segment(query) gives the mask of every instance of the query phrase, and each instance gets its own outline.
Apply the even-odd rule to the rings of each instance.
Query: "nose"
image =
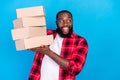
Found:
[[[67,26],[71,23],[69,21],[65,20],[63,22],[63,26]]]
[[[64,22],[63,25],[66,26],[69,24],[66,22]]]

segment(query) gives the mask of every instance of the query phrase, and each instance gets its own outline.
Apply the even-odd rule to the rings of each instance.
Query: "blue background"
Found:
[[[87,40],[89,44],[89,52],[88,54],[86,63],[81,73],[77,76],[77,80],[120,80],[120,61],[120,31],[120,0],[53,0],[4,0],[0,2],[0,80],[27,80],[32,64],[35,53],[28,51],[16,51],[14,42],[12,39],[11,33],[11,29],[13,29],[13,25],[12,21],[16,19],[16,9],[19,8],[30,7],[43,5],[45,8],[46,15],[47,27],[49,29],[54,29],[56,28],[55,21],[56,14],[59,10],[66,9],[72,12],[74,20],[74,31],[78,34],[84,36]]]

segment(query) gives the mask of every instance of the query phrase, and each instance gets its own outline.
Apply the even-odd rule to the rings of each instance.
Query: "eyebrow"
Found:
[[[72,19],[72,17],[68,17],[68,19]],[[60,17],[56,18],[59,19],[63,19]]]

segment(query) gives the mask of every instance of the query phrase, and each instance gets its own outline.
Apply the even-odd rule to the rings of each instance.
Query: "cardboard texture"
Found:
[[[25,27],[36,26],[46,26],[46,24],[45,17],[25,17],[23,18],[19,18],[13,21],[14,26],[15,30],[17,28]]]
[[[32,7],[26,8],[16,9],[17,17],[17,19],[13,21],[14,27],[13,31],[12,29],[11,31],[13,39],[14,41],[15,39],[16,50],[24,50],[26,49],[38,47],[42,45],[51,45],[53,42],[53,35],[47,35],[46,31],[46,27],[45,14],[43,6],[38,6],[36,7]]]
[[[45,36],[39,36],[26,39],[16,40],[15,42],[16,46],[16,50],[23,50],[33,48],[38,47],[42,45],[49,45],[53,44],[53,35],[49,35]]]
[[[46,27],[28,27],[24,28],[20,28],[11,30],[13,40],[23,39],[37,36],[43,36],[47,34],[46,31]]]
[[[36,7],[32,7],[26,8],[16,9],[17,14],[17,18],[26,17],[39,16],[45,16],[44,10],[43,6],[38,6]]]

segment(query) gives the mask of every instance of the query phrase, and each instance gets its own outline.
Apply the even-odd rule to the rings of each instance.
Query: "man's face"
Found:
[[[58,31],[58,33],[63,37],[70,36],[72,32],[72,23],[73,25],[72,17],[69,13],[65,12],[61,13],[58,15],[57,23]]]

